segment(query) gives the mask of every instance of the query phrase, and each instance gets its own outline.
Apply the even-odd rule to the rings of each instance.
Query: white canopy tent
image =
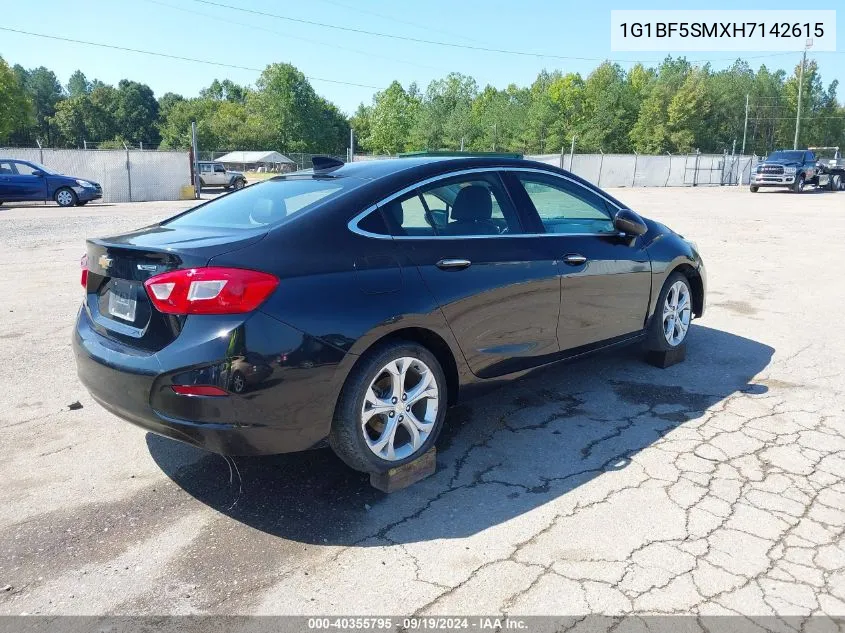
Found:
[[[223,163],[227,168],[247,170],[253,171],[261,167],[275,171],[288,171],[295,169],[296,165],[294,161],[280,153],[275,151],[234,151],[217,158],[215,162]]]

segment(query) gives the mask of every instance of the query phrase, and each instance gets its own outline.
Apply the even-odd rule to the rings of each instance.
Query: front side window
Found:
[[[225,168],[221,165],[215,165],[214,170],[217,173],[225,173]]]
[[[220,197],[163,223],[167,227],[183,226],[240,229],[252,229],[279,224],[294,215],[301,213],[359,186],[361,180],[350,178],[328,178],[297,177],[273,179],[250,186],[240,191]]]
[[[517,215],[497,175],[489,173],[479,173],[437,181],[379,206],[391,234],[398,236],[468,237],[492,236],[523,233]]]
[[[34,172],[37,171],[37,168],[26,163],[20,162],[15,163],[18,175],[32,176]]]
[[[604,200],[580,185],[567,183],[558,178],[527,173],[518,173],[517,177],[534,206],[546,233],[564,234],[607,233],[615,232],[609,209]]]

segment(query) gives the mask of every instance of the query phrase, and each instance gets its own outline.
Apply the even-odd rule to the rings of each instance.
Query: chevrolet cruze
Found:
[[[412,460],[431,448],[443,427],[446,408],[483,387],[541,366],[616,345],[641,342],[648,350],[668,352],[684,344],[692,318],[704,312],[706,274],[695,245],[664,226],[639,215],[608,194],[568,172],[543,164],[500,156],[416,157],[346,164],[317,158],[313,169],[277,177],[205,203],[160,223],[118,236],[88,240],[81,278],[84,295],[73,338],[80,379],[98,402],[118,416],[158,434],[228,455],[268,454],[298,451],[328,444],[350,467],[376,473]]]

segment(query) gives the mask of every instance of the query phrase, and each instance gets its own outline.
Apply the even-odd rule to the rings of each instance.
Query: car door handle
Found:
[[[563,261],[570,265],[579,265],[583,264],[587,261],[587,257],[579,254],[568,254],[563,256]]]
[[[454,259],[448,258],[446,259],[442,259],[436,263],[437,267],[443,270],[462,270],[467,268],[471,265],[471,261],[466,259]]]

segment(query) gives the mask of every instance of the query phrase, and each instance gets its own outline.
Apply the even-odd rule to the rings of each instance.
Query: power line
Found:
[[[251,14],[295,23],[389,39],[477,51],[540,58],[581,61],[601,62],[659,64],[663,59],[618,59],[569,56],[546,53],[541,53],[455,43],[380,32],[298,18],[227,4],[213,0],[193,0],[193,2],[230,10],[240,11]],[[748,57],[743,59],[756,59],[796,54],[794,51],[782,51],[773,53]],[[686,60],[690,63],[704,63],[716,61],[735,61],[738,57]]]
[[[425,25],[398,18],[367,9],[332,0],[321,0],[322,2],[356,12],[377,17],[398,23],[438,33],[452,37],[457,37],[463,40],[482,44],[486,44],[485,42],[459,34]]]
[[[227,68],[260,72],[265,69],[225,63],[146,50],[88,41],[27,31],[0,26],[0,30],[29,36],[97,47],[154,56]],[[309,80],[379,90],[377,86],[305,75]]]
[[[146,2],[178,11],[194,16],[198,15],[207,19],[218,21],[230,25],[236,25],[247,28],[261,31],[291,39],[298,40],[327,47],[354,53],[369,57],[377,58],[443,72],[444,69],[397,58],[373,53],[318,40],[311,39],[271,29],[265,27],[232,20],[227,17],[220,17],[190,9],[176,6],[157,0],[145,0]]]

